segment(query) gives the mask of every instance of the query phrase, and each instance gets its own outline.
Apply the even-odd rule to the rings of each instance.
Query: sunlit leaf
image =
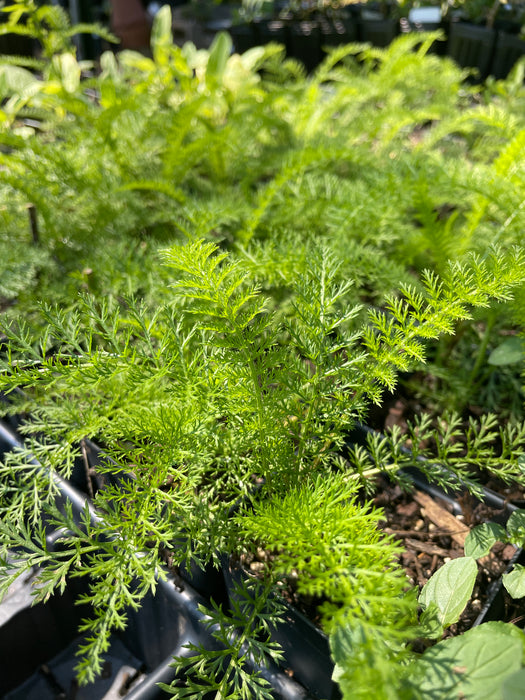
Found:
[[[420,604],[426,608],[433,604],[437,607],[441,623],[445,627],[457,622],[469,599],[470,599],[477,574],[477,565],[475,559],[468,556],[448,561],[430,578],[423,588],[419,597]]]
[[[483,523],[473,528],[468,534],[465,541],[464,550],[465,556],[469,556],[477,559],[487,555],[494,544],[498,541],[505,541],[506,537],[506,531],[501,525],[491,522]]]
[[[503,584],[510,595],[516,599],[521,598],[525,596],[525,567],[519,564],[516,564],[511,572],[502,575],[502,580]]]

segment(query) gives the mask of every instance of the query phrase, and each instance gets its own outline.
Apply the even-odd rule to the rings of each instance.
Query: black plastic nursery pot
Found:
[[[321,29],[319,23],[315,21],[306,21],[292,22],[289,26],[289,55],[298,60],[303,64],[308,72],[314,70],[319,64],[321,60]]]
[[[380,48],[384,48],[388,46],[400,32],[400,26],[397,20],[390,18],[386,18],[374,17],[373,14],[363,9],[359,22],[359,40]]]
[[[235,51],[241,54],[253,47],[270,43],[278,43],[283,45],[288,48],[289,42],[289,30],[288,25],[285,21],[277,19],[267,19],[263,18],[249,22],[232,25],[229,31],[231,35]]]
[[[287,56],[301,61],[309,72],[315,69],[324,58],[329,48],[335,46],[356,41],[358,37],[358,25],[351,15],[335,19],[324,17],[308,20],[298,20],[288,17],[280,19],[262,19],[251,22],[234,25],[230,29],[231,34],[236,53],[241,53],[257,45],[265,45],[272,42],[285,45]]]
[[[287,46],[289,40],[287,24],[281,20],[262,20],[254,24],[255,33],[258,43],[265,45],[269,43],[279,43]]]
[[[271,631],[271,639],[280,645],[284,658],[283,665],[287,675],[291,676],[308,691],[308,697],[320,700],[339,700],[341,694],[337,685],[332,679],[334,664],[331,658],[328,637],[303,614],[290,605],[285,605],[285,611],[282,617],[282,622],[277,624]],[[231,560],[228,556],[224,556],[222,569],[229,597],[232,603],[236,596],[235,582],[248,577],[249,573],[242,568],[232,565]]]
[[[497,79],[502,79],[506,78],[518,60],[525,55],[525,41],[516,35],[503,32],[498,32],[492,61],[491,74]]]
[[[113,634],[110,649],[105,658],[102,675],[92,684],[79,688],[75,677],[76,653],[83,639],[78,630],[79,624],[91,610],[76,604],[77,597],[86,590],[87,584],[83,578],[70,579],[63,595],[54,595],[46,602],[33,605],[31,592],[36,570],[29,578],[17,580],[0,605],[0,697],[10,700],[53,700],[71,698],[78,700],[116,700],[124,697],[128,700],[158,700],[169,697],[157,684],[175,681],[184,684],[184,678],[177,678],[172,657],[188,655],[187,645],[191,643],[213,650],[218,646],[205,622],[205,616],[198,607],[209,602],[195,591],[187,582],[168,574],[166,579],[159,577],[155,594],[148,594],[138,611],[128,610],[126,630]],[[269,682],[276,700],[316,700],[314,696],[281,668],[271,662],[263,668],[252,662],[251,667]],[[54,474],[60,493],[56,504],[71,503],[75,517],[80,523],[80,514],[89,502],[76,487]],[[0,423],[0,453],[17,448],[21,443],[12,432]],[[65,533],[50,529],[46,537],[49,549],[63,541]],[[89,505],[92,519],[98,518],[96,511]]]
[[[88,612],[75,604],[77,595],[82,594],[82,587],[72,582],[62,596],[53,596],[47,603],[31,606],[31,581],[25,581],[12,591],[0,606],[0,649],[1,659],[0,696],[6,700],[53,700],[71,698],[78,700],[162,700],[171,696],[158,687],[158,683],[169,683],[177,679],[172,656],[186,656],[188,643],[201,644],[210,650],[217,647],[204,624],[204,616],[198,608],[204,601],[187,584],[180,590],[174,580],[159,581],[156,594],[147,597],[138,612],[129,611],[126,630],[112,636],[110,650],[105,654],[102,675],[92,684],[79,688],[75,677],[76,653],[82,640],[77,631],[83,615]],[[312,696],[274,665],[259,670],[273,688],[275,698],[282,700],[307,700]],[[179,676],[178,681],[183,685],[185,679]]]
[[[333,47],[352,42],[357,41],[357,23],[350,18],[333,19],[322,19],[319,21],[320,39],[320,60],[324,58],[328,50]]]
[[[493,585],[488,593],[487,599],[484,604],[474,624],[477,625],[490,621],[499,621],[512,622],[522,628],[525,628],[525,609],[523,604],[523,600],[513,600],[506,591],[500,577]],[[505,573],[511,572],[516,564],[525,566],[525,553],[523,549],[517,550],[508,567]]]
[[[241,23],[232,26],[229,30],[229,32],[232,38],[234,49],[237,53],[242,54],[257,45],[257,39],[253,23]]]
[[[271,630],[271,638],[281,646],[284,658],[283,665],[285,673],[273,673],[272,685],[276,693],[275,698],[309,698],[323,700],[336,700],[341,697],[338,688],[332,679],[334,665],[330,653],[328,639],[324,633],[302,614],[290,605],[285,605],[284,621]],[[243,570],[231,567],[230,557],[222,555],[220,568],[210,565],[204,569],[180,567],[178,573],[183,581],[187,583],[208,601],[212,599],[217,603],[229,605],[235,595],[234,582],[247,574]],[[97,472],[97,468],[105,459],[103,450],[93,441],[84,440],[85,452],[91,474],[96,488],[103,488],[107,483]],[[290,682],[290,677],[296,681],[296,685]],[[124,474],[122,478],[131,478]]]
[[[480,80],[484,80],[490,73],[497,34],[493,29],[462,22],[451,22],[447,47],[447,55],[453,59],[460,67],[476,69]]]
[[[54,595],[45,603],[32,605],[31,584],[30,578],[15,585],[0,605],[0,696],[8,700],[55,700],[59,698],[73,698],[90,700],[126,698],[130,700],[159,700],[170,696],[156,686],[158,682],[170,683],[175,677],[175,669],[171,666],[173,655],[185,654],[185,645],[191,642],[198,643],[206,639],[205,629],[200,622],[203,616],[198,609],[199,598],[191,589],[179,590],[172,580],[160,581],[155,596],[147,596],[138,612],[129,611],[126,630],[112,636],[110,650],[105,654],[102,674],[92,684],[79,688],[74,671],[78,660],[76,653],[82,640],[77,627],[90,611],[76,604],[77,596],[84,592],[85,586],[78,580],[70,581],[63,595]]]
[[[17,579],[0,605],[0,697],[10,700],[55,700],[59,698],[76,698],[80,700],[116,699],[122,697],[139,700],[158,700],[168,696],[156,687],[159,681],[169,683],[175,676],[175,671],[171,666],[173,655],[184,653],[184,646],[190,642],[198,643],[203,638],[202,613],[197,609],[202,600],[189,586],[183,590],[177,588],[173,579],[159,580],[155,596],[147,595],[139,611],[129,610],[127,630],[112,635],[110,651],[106,654],[102,675],[93,684],[79,689],[75,678],[76,652],[83,638],[78,633],[79,624],[90,612],[89,607],[77,605],[77,597],[86,591],[87,582],[82,578],[71,579],[62,595],[54,595],[47,602],[33,605],[32,589],[36,571],[29,577]],[[57,506],[69,501],[77,521],[86,504],[85,496],[72,485],[55,475],[60,491]],[[0,423],[0,451],[4,453],[20,446],[20,441]],[[64,533],[49,528],[46,538],[48,548],[52,549],[64,537]],[[92,519],[97,514],[91,508]]]
[[[410,16],[401,18],[399,23],[400,33],[403,34],[411,33],[432,32],[441,30],[443,34],[443,39],[437,40],[433,42],[429,50],[430,53],[442,56],[446,55],[448,35],[446,23],[442,20],[433,22],[414,20]]]

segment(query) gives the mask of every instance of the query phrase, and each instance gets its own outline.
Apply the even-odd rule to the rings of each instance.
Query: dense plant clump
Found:
[[[218,650],[194,646],[174,662],[188,673],[186,684],[168,688],[175,697],[270,698],[271,689],[249,664],[282,657],[269,633],[282,614],[279,597],[294,578],[299,593],[317,600],[343,697],[410,698],[476,696],[485,659],[477,653],[490,633],[499,652],[520,657],[495,678],[494,693],[521,664],[525,636],[513,626],[496,623],[441,642],[444,629],[456,622],[472,591],[475,559],[487,553],[469,541],[465,558],[447,563],[419,594],[399,567],[400,545],[376,527],[382,515],[368,501],[380,472],[409,489],[405,467],[418,465],[433,483],[478,494],[483,473],[523,488],[525,431],[522,389],[525,253],[522,247],[525,132],[521,65],[507,81],[473,89],[453,62],[428,53],[435,35],[406,35],[384,50],[356,44],[334,49],[310,77],[275,44],[235,55],[229,35],[219,34],[209,52],[173,45],[168,7],[156,15],[150,57],[130,51],[103,54],[99,66],[77,62],[69,37],[73,32],[57,7],[49,17],[28,0],[10,9],[10,24],[39,36],[43,49],[35,61],[11,58],[0,65],[3,105],[0,117],[1,258],[2,346],[0,381],[7,415],[22,416],[23,449],[6,454],[0,468],[0,589],[4,591],[27,570],[40,567],[35,599],[46,600],[74,577],[85,578],[93,615],[84,622],[78,673],[83,683],[99,675],[111,632],[126,625],[126,609],[138,607],[166,568],[221,567],[226,554],[234,561],[265,551],[259,578],[239,577],[236,603],[229,609],[212,599],[207,612]],[[98,441],[104,452],[98,471],[106,486],[88,494],[93,506],[78,523],[70,506],[58,507],[55,471],[68,480],[88,438]],[[348,446],[348,434],[388,393],[412,388],[420,407],[405,430],[370,435],[365,447]],[[64,528],[62,547],[48,547],[46,527]],[[502,528],[487,534],[485,544],[510,538]]]

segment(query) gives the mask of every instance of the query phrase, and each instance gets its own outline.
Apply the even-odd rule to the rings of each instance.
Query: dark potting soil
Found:
[[[439,507],[430,514],[424,506],[416,500],[418,492],[405,494],[397,485],[392,485],[384,479],[380,489],[373,502],[384,511],[384,518],[381,523],[382,530],[404,544],[404,550],[400,558],[400,564],[405,570],[411,584],[422,588],[434,573],[449,560],[464,556],[464,550],[462,544],[467,530],[476,525],[496,518],[501,512],[475,501],[466,494],[460,499],[464,515],[455,515],[449,502],[433,499]],[[472,627],[491,592],[491,587],[506,569],[516,550],[513,546],[496,543],[489,555],[478,562],[478,574],[471,598],[458,622],[448,628],[445,636],[455,636]],[[441,510],[446,511],[457,521],[457,529],[450,518],[445,518],[439,523]]]
[[[384,516],[380,523],[381,530],[403,543],[404,550],[399,559],[399,563],[405,570],[409,584],[422,588],[435,572],[449,560],[464,556],[462,542],[469,528],[495,518],[502,512],[475,501],[466,494],[462,499],[462,505],[465,515],[455,516],[449,503],[434,498],[437,508],[432,508],[430,516],[424,505],[418,502],[417,498],[424,500],[425,495],[419,492],[405,493],[399,486],[389,483],[386,478],[380,478],[376,495],[373,500],[375,505],[383,510]],[[489,555],[479,562],[478,573],[472,596],[459,621],[446,630],[445,637],[455,636],[471,628],[477,619],[489,596],[493,585],[505,571],[517,550],[512,546],[496,543]],[[298,595],[295,583],[297,579],[292,576],[282,586],[281,593],[284,599],[302,613],[315,624],[319,625],[320,617],[318,609],[323,599]],[[260,548],[255,554],[243,555],[237,564],[254,575],[260,575],[276,556]],[[443,510],[450,516],[442,524],[436,523]]]
[[[413,423],[421,414],[430,412],[432,416],[432,411],[421,404],[418,399],[410,395],[403,384],[399,384],[394,393],[386,393],[383,398],[381,406],[373,407],[367,418],[367,426],[383,434],[388,433],[395,425],[403,433],[407,432],[408,422]],[[484,487],[500,495],[503,499],[519,508],[525,508],[525,488],[516,484],[509,484],[489,474],[485,471],[481,471],[473,467],[472,472],[473,478]],[[465,413],[463,422],[464,432],[467,433],[469,418],[479,419],[480,413],[475,406],[471,406]],[[433,379],[421,372],[417,379],[424,383]],[[498,447],[496,443],[495,448],[497,453]]]

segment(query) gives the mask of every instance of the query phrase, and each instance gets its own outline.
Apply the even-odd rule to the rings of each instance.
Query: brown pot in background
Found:
[[[151,23],[147,14],[140,1],[141,0],[111,0],[110,4],[111,8],[111,28],[113,32],[121,41],[120,49],[149,50],[150,45]]]

